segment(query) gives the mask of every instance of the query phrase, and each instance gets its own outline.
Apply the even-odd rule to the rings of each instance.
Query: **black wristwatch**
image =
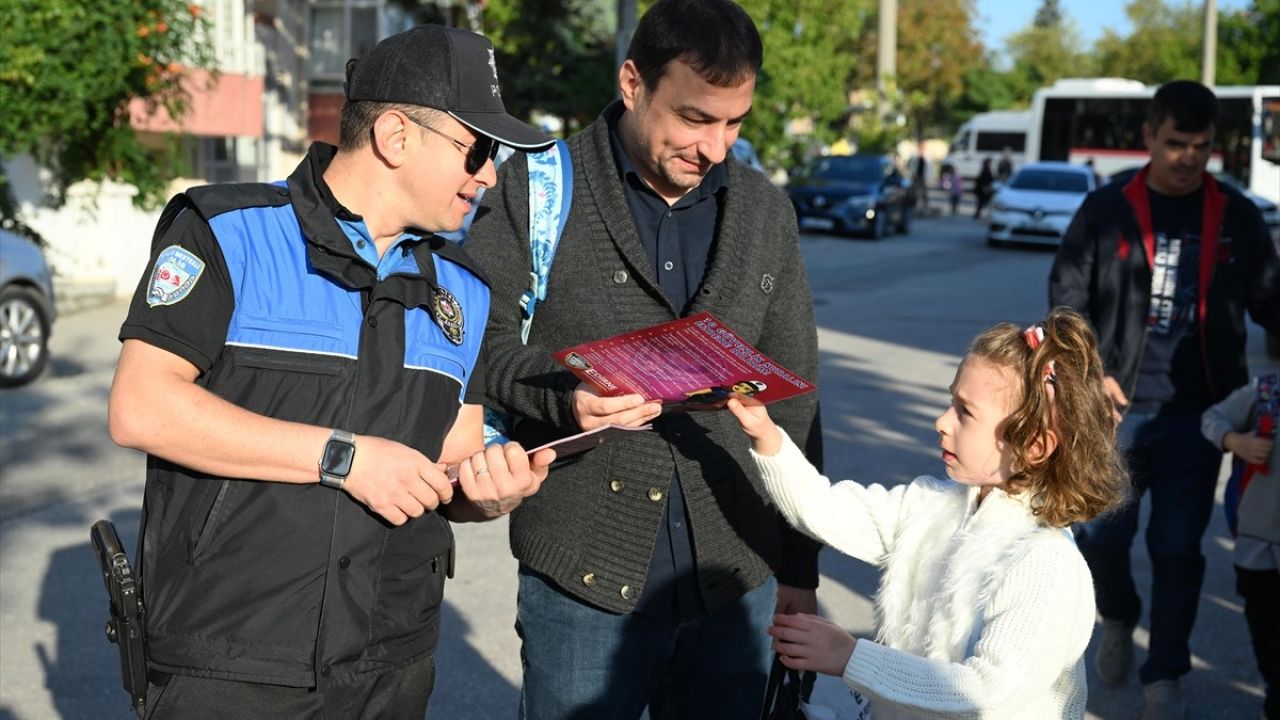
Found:
[[[353,433],[335,428],[325,447],[319,463],[320,485],[335,489],[341,489],[353,466],[355,453],[355,437]]]

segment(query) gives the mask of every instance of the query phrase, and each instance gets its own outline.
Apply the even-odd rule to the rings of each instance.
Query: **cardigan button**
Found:
[[[629,277],[628,273],[623,270],[618,270],[613,275],[613,281],[617,284],[622,284],[626,283]]]
[[[620,594],[623,599],[629,600],[633,597],[634,593],[633,589],[627,585],[623,585],[620,589]]]
[[[623,490],[625,486],[623,481],[615,479],[615,480],[610,481],[609,486],[612,492],[619,493]]]
[[[582,575],[582,580],[583,584],[590,587],[595,585],[597,580],[595,574],[590,572]]]
[[[647,495],[650,500],[654,502],[660,502],[663,500],[664,494],[661,488],[655,487],[651,487],[648,491]]]

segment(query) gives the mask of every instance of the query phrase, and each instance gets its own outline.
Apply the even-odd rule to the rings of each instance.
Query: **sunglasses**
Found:
[[[457,149],[465,154],[464,169],[469,175],[475,175],[484,167],[485,163],[496,158],[499,148],[499,144],[495,139],[485,135],[479,135],[474,143],[468,144],[460,141],[428,125],[422,123],[409,116],[405,115],[414,124],[448,140],[455,145]]]

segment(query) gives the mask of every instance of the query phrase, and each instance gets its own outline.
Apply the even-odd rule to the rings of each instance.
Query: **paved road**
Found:
[[[142,489],[142,457],[111,445],[105,433],[105,403],[117,346],[113,338],[125,309],[118,304],[62,318],[54,332],[52,369],[33,386],[0,394],[0,720],[128,718],[127,701],[118,687],[114,651],[101,637],[103,596],[87,540],[87,529],[96,518],[112,518],[133,546]],[[970,337],[995,320],[1029,323],[1043,315],[1050,253],[1033,249],[987,249],[980,228],[966,217],[916,221],[912,235],[876,242],[819,235],[805,237],[803,243],[817,305],[823,365],[820,379],[829,475],[897,484],[921,473],[939,473],[932,421],[945,403],[953,370]],[[458,527],[458,574],[448,588],[437,691],[431,702],[431,718],[513,718],[519,683],[518,641],[514,633],[515,565],[506,547],[505,522]],[[1218,512],[1204,545],[1210,567],[1194,644],[1197,671],[1186,682],[1193,718],[1253,718],[1261,696],[1229,567],[1230,544]],[[856,633],[870,634],[875,573],[866,566],[828,550],[819,595],[823,611]],[[1139,715],[1140,691],[1135,685],[1111,691],[1091,685],[1090,718],[1124,720]],[[1148,572],[1142,551],[1134,559],[1140,573]],[[1256,361],[1261,361],[1260,341],[1250,343]]]

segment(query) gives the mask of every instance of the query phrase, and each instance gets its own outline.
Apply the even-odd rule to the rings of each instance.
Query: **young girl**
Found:
[[[876,639],[854,638],[834,624],[813,615],[777,615],[769,632],[785,666],[841,676],[846,684],[870,698],[873,718],[1084,718],[1086,694],[1083,654],[1095,623],[1092,578],[1066,527],[1092,518],[1121,501],[1128,477],[1115,447],[1112,405],[1103,388],[1103,370],[1089,325],[1070,309],[1057,309],[1042,324],[1023,331],[1010,324],[999,324],[975,338],[951,385],[952,404],[936,421],[942,460],[953,483],[925,476],[893,489],[844,481],[833,485],[818,473],[761,406],[747,407],[735,398],[728,405],[753,443],[753,455],[769,493],[788,521],[804,532],[848,554],[884,569],[876,600],[879,629]]]

